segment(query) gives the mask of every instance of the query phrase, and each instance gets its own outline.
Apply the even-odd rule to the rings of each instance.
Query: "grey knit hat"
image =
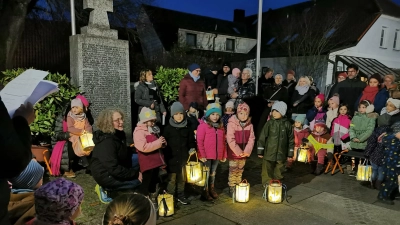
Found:
[[[287,111],[287,106],[285,102],[281,101],[275,101],[273,105],[272,104],[271,113],[274,110],[278,111],[282,116],[285,116]]]
[[[184,113],[184,109],[183,105],[179,102],[174,102],[171,107],[171,116],[175,115],[176,113],[181,112],[183,115]]]
[[[18,177],[13,178],[9,180],[12,184],[13,188],[18,189],[29,189],[33,190],[35,187],[43,177],[44,172],[44,168],[35,160],[31,160],[27,167],[24,170]]]

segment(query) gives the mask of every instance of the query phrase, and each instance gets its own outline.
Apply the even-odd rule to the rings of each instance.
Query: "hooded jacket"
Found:
[[[196,135],[197,140],[198,154],[198,158],[204,158],[212,160],[221,160],[227,158],[226,141],[224,132],[225,132],[223,128],[214,128],[207,124],[204,120],[199,120],[200,124],[198,127]]]
[[[238,155],[245,153],[250,155],[254,146],[255,138],[253,126],[251,123],[251,119],[248,119],[244,126],[241,125],[236,115],[230,118],[228,122],[227,131],[227,135],[228,150],[227,155],[228,153],[228,159],[244,159]]]
[[[367,141],[368,139],[372,134],[375,127],[376,121],[378,114],[373,112],[371,113],[367,113],[361,114],[363,113],[356,112],[355,116],[352,118],[349,131],[351,140],[350,147],[353,149],[360,149],[364,150],[367,145]],[[354,142],[353,139],[355,138],[359,139],[360,142]]]
[[[99,130],[94,132],[93,137],[93,141],[95,144],[92,155],[92,158],[90,166],[93,177],[98,184],[104,188],[106,188],[113,184],[115,180],[120,181],[126,181],[133,180],[138,178],[138,171],[132,168],[132,156],[133,152],[126,146],[126,139],[125,132],[116,130],[114,134],[108,133],[104,133]]]
[[[299,148],[302,144],[302,142],[303,138],[307,138],[308,137],[310,133],[309,126],[307,125],[303,125],[302,129],[294,128],[294,135],[295,147]]]
[[[148,170],[156,168],[166,164],[164,160],[163,154],[161,150],[162,145],[162,141],[155,135],[150,133],[146,124],[138,124],[133,133],[134,143],[137,150],[138,154],[140,169],[142,173]]]
[[[287,157],[293,157],[294,153],[294,134],[292,126],[289,120],[285,117],[277,120],[272,117],[264,126],[260,135],[257,146],[258,146],[258,155],[264,155],[263,160],[274,161],[278,161],[285,162]]]

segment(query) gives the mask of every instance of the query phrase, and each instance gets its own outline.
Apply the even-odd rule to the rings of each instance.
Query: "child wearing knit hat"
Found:
[[[241,70],[237,68],[235,68],[232,70],[232,74],[228,75],[228,94],[232,94],[232,93],[236,92],[238,85],[238,80],[240,76]]]
[[[139,188],[139,192],[148,197],[150,193],[152,194],[156,192],[156,185],[160,182],[159,178],[159,174],[165,166],[165,162],[163,154],[161,148],[167,146],[167,141],[163,136],[159,136],[158,132],[154,129],[157,118],[155,110],[149,109],[151,108],[143,107],[139,115],[139,121],[133,133],[133,136],[135,147],[137,150],[140,168],[140,172],[142,173],[142,183]]]
[[[215,191],[214,186],[216,171],[219,162],[225,162],[227,157],[226,144],[226,140],[224,128],[223,124],[221,120],[221,107],[219,103],[211,103],[206,107],[206,111],[204,119],[200,120],[200,124],[198,127],[196,135],[198,151],[198,156],[200,160],[208,170],[208,176],[206,182],[207,184],[203,190],[202,195],[202,199],[209,201],[213,200],[218,198],[218,195]]]
[[[295,122],[293,128],[294,134],[295,140],[294,138],[295,144],[293,160],[288,160],[286,167],[287,169],[291,169],[293,164],[293,162],[297,160],[297,156],[299,152],[298,150],[302,147],[302,142],[303,138],[307,138],[308,137],[310,133],[309,126],[305,124],[305,121],[306,119],[304,114],[300,114],[295,118]]]
[[[236,184],[241,183],[242,179],[242,175],[246,161],[246,158],[250,156],[254,145],[255,139],[254,130],[249,116],[250,112],[249,106],[245,103],[238,104],[236,115],[230,118],[227,129],[228,156],[229,162],[229,170],[228,181],[229,189],[230,193],[233,193]]]
[[[34,190],[38,188],[43,184],[43,180],[44,168],[34,159],[32,159],[28,165],[20,175],[9,180],[9,182],[13,184],[12,185],[13,189],[23,189]]]
[[[325,96],[324,94],[320,94],[316,96],[314,100],[314,106],[310,109],[308,111],[306,115],[307,120],[310,121],[310,130],[312,131],[314,128],[315,121],[322,121],[320,120],[326,121],[326,111],[323,107],[323,105],[325,100]]]
[[[230,100],[225,104],[225,109],[223,117],[222,115],[222,120],[225,130],[226,131],[227,131],[227,127],[229,119],[235,114],[234,109],[234,101]]]
[[[271,117],[264,126],[261,132],[257,145],[258,157],[263,159],[262,168],[262,183],[266,188],[271,180],[279,180],[283,179],[281,172],[283,169],[286,160],[290,160],[294,155],[294,135],[292,125],[290,121],[286,117],[287,106],[285,102],[281,101],[275,101],[271,109],[272,113]]]
[[[329,129],[331,128],[332,122],[338,115],[339,103],[340,105],[339,97],[335,95],[328,100],[328,110],[326,113],[326,124]]]
[[[91,151],[83,151],[82,144],[80,140],[80,136],[85,133],[92,133],[92,127],[89,122],[83,109],[83,104],[80,98],[76,98],[71,101],[71,109],[67,116],[68,131],[70,134],[69,140],[72,144],[73,149],[76,156],[82,157],[82,160],[88,161],[84,157],[89,155]],[[76,177],[72,169],[68,172],[65,172],[64,176],[71,177]]]

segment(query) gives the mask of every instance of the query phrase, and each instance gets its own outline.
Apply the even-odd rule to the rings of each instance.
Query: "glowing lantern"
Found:
[[[208,167],[203,166],[203,170],[202,179],[194,184],[201,187],[204,187],[206,183],[207,175],[208,171]]]
[[[196,161],[189,161],[190,159],[190,155],[189,157],[186,166],[185,164],[186,173],[187,183],[194,183],[198,182],[202,180],[203,176],[202,164],[198,161],[198,157],[196,153],[195,155],[196,157]]]
[[[282,201],[282,185],[280,181],[278,180],[271,180],[269,185],[268,186],[268,201],[272,203],[281,203]]]
[[[166,193],[162,194],[160,194],[157,199],[159,204],[159,216],[163,216],[165,217],[170,216],[174,214],[174,202],[173,195]]]
[[[210,89],[212,88],[208,88],[206,91],[207,100],[210,101],[214,100],[214,95],[213,90]]]
[[[236,185],[235,190],[235,200],[238,202],[244,202],[244,203],[249,201],[250,184],[248,183],[246,179],[240,183]]]
[[[307,162],[308,154],[309,147],[305,147],[303,146],[299,148],[299,151],[297,159],[300,162]]]
[[[83,151],[90,152],[92,151],[95,145],[93,141],[93,135],[90,133],[85,132],[80,136],[80,140],[82,145]]]

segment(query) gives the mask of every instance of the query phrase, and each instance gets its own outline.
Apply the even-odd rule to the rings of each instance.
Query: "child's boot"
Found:
[[[201,195],[201,199],[205,201],[212,201],[213,199],[209,194],[209,192],[208,187],[205,187],[202,192]]]
[[[217,199],[218,198],[218,194],[216,192],[214,188],[214,184],[210,184],[209,189],[210,196],[214,199]]]
[[[310,173],[313,174],[314,174],[316,169],[316,164],[318,164],[314,161],[311,161],[310,164]]]
[[[185,205],[190,204],[189,198],[188,200],[185,195],[183,194],[185,193],[178,193],[177,196],[176,200],[183,205]]]
[[[323,164],[319,164],[318,162],[315,172],[315,176],[316,174],[317,176],[321,174],[323,170],[324,165]]]

